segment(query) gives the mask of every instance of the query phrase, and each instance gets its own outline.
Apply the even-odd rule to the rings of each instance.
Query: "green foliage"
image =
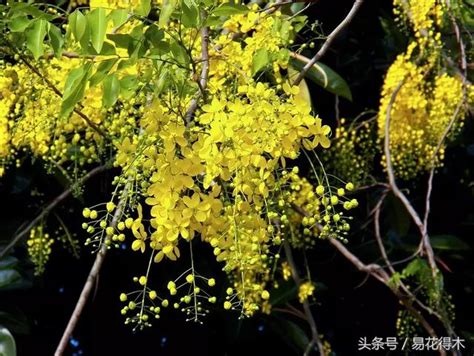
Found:
[[[331,93],[335,94],[352,101],[352,94],[348,84],[342,77],[333,70],[323,63],[317,62],[311,67],[307,73],[308,78],[312,81]],[[292,58],[290,63],[299,71],[304,67],[306,63],[298,59]]]
[[[5,328],[0,326],[0,356],[16,356],[16,346],[15,341],[12,335],[9,331],[9,330]]]
[[[101,53],[102,47],[104,43],[106,31],[107,23],[107,19],[105,9],[101,8],[97,8],[99,9],[95,9],[88,13],[86,17],[88,26],[90,28],[90,32],[91,42],[93,47],[97,53]]]

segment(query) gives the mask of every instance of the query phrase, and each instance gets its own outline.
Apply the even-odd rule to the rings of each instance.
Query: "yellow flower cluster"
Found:
[[[90,0],[88,5],[92,8],[98,8],[113,9],[117,8],[124,9],[132,9],[136,8],[141,5],[139,0]]]
[[[394,14],[410,23],[417,41],[426,44],[434,40],[439,41],[441,35],[434,29],[442,24],[444,13],[444,2],[437,0],[394,0]]]
[[[404,5],[400,7],[412,25],[415,39],[408,47],[406,53],[400,54],[388,70],[383,87],[378,119],[379,135],[382,139],[385,135],[385,125],[390,103],[395,90],[402,83],[401,87],[390,110],[390,148],[393,166],[397,176],[404,179],[414,178],[418,173],[428,170],[432,167],[441,165],[444,153],[444,143],[437,153],[437,147],[454,115],[458,115],[449,137],[453,137],[463,125],[462,121],[464,114],[462,110],[457,110],[464,97],[464,91],[461,79],[439,70],[437,63],[440,57],[440,33],[437,26],[441,23],[444,7],[437,1],[433,0],[396,2]],[[381,162],[385,167],[385,156]]]
[[[209,89],[212,93],[218,90],[231,78],[237,78],[240,83],[248,83],[253,81],[254,62],[261,56],[267,56],[272,59],[271,63],[274,74],[277,78],[281,78],[280,69],[288,68],[289,51],[285,48],[290,42],[290,33],[294,28],[280,19],[281,14],[278,10],[272,17],[260,11],[258,5],[254,4],[251,12],[232,16],[223,25],[225,32],[216,39],[216,45],[210,49],[210,61],[211,65],[209,77]],[[238,39],[244,35],[243,41]]]
[[[306,281],[300,285],[298,292],[298,296],[300,303],[304,303],[309,297],[313,295],[315,287],[314,285],[315,284],[310,281]]]
[[[43,231],[43,226],[39,225],[31,229],[29,238],[27,239],[28,253],[32,261],[35,266],[35,275],[40,275],[44,272],[46,263],[49,259],[51,252],[51,246],[54,241],[49,235]]]
[[[119,173],[113,182],[115,189],[109,202],[84,209],[82,227],[89,236],[85,243],[97,249],[123,246],[128,232],[133,236],[130,249],[150,256],[147,274],[133,279],[139,291],[121,295],[126,322],[142,327],[150,325],[151,318],[158,318],[161,308],[172,304],[148,286],[152,262],[174,261],[181,257],[183,245],[190,248],[191,266],[185,273],[167,285],[171,297],[183,292],[172,305],[195,321],[207,311],[201,302],[216,303],[217,299],[204,291],[203,282],[212,287],[216,280],[202,277],[195,271],[191,248],[198,238],[210,248],[230,279],[223,308],[240,310],[242,316],[249,316],[258,311],[269,312],[271,308],[268,287],[280,260],[280,243],[286,239],[295,247],[311,245],[315,238],[343,237],[349,228],[348,219],[341,211],[357,207],[357,201],[345,198],[345,191],[353,188],[352,183],[342,187],[331,187],[325,172],[322,181],[314,170],[317,186],[298,175],[298,167],[286,171],[287,160],[299,159],[301,152],[330,147],[330,128],[311,112],[311,106],[299,93],[299,87],[290,85],[288,79],[289,45],[304,23],[304,17],[266,12],[254,4],[245,12],[239,4],[236,13],[219,25],[211,25],[205,31],[191,25],[184,26],[175,15],[164,30],[139,17],[128,20],[117,33],[112,33],[112,20],[106,28],[108,46],[116,45],[116,55],[81,55],[88,50],[75,40],[77,33],[66,37],[66,54],[58,59],[48,54],[29,65],[19,56],[3,66],[0,84],[0,159],[9,160],[22,151],[60,168],[79,167],[112,157]],[[79,67],[86,72],[85,96],[69,116],[61,118],[58,91],[65,90],[67,74]],[[143,2],[119,0],[90,0],[90,7],[137,9]],[[112,106],[104,109],[102,99],[106,85],[92,85],[100,74],[111,80],[114,87],[104,93],[115,96]],[[215,4],[197,9],[201,20],[201,11],[212,13],[216,8]],[[100,72],[99,67],[113,62],[109,72]],[[206,82],[200,76],[205,66],[209,66]],[[208,57],[202,47],[203,37],[208,43]],[[307,297],[313,292],[308,284],[303,291]],[[182,11],[181,2],[176,2],[176,11]],[[147,41],[139,44],[134,39],[143,37]],[[215,21],[217,16],[210,15],[209,20]],[[95,126],[106,133],[98,133]]]
[[[218,261],[225,261],[225,270],[234,276],[234,286],[245,314],[252,314],[263,300],[261,295],[268,279],[269,244],[272,237],[272,221],[261,213],[268,208],[267,200],[272,198],[270,193],[275,187],[275,171],[285,158],[296,158],[302,145],[310,149],[326,142],[329,131],[319,118],[313,117],[307,104],[294,95],[298,90],[285,86],[287,98],[282,101],[274,89],[263,83],[257,83],[253,86],[239,87],[234,98],[214,97],[196,117],[194,126],[187,135],[185,122],[174,112],[155,101],[146,112],[141,122],[147,135],[126,138],[118,147],[116,163],[130,174],[134,171],[143,176],[150,177],[150,184],[146,190],[146,203],[150,206],[151,224],[153,231],[149,237],[144,227],[141,209],[131,228],[135,238],[131,249],[145,251],[147,244],[156,252],[155,261],[159,262],[165,257],[174,261],[180,256],[179,239],[190,241],[197,235],[211,244]]]
[[[292,275],[291,267],[289,265],[287,261],[283,262],[281,266],[282,270],[282,275],[284,280],[286,281],[290,280],[289,279]]]
[[[322,154],[322,158],[326,168],[331,170],[331,173],[344,180],[360,184],[365,182],[373,167],[373,162],[376,154],[375,135],[372,123],[366,121],[359,124],[355,121],[348,125],[345,119],[340,119],[340,126],[336,128],[334,137],[331,147]]]
[[[281,219],[282,224],[280,227],[285,229],[290,238],[289,241],[295,247],[312,246],[315,242],[314,237],[327,238],[340,238],[344,239],[350,229],[349,218],[341,210],[347,211],[358,206],[357,199],[346,199],[346,189],[350,191],[354,189],[353,183],[347,183],[344,188],[336,188],[330,185],[326,182],[315,187],[305,178],[301,178],[298,174],[298,169],[294,169],[289,172],[284,171],[280,180],[280,184],[283,191],[282,195],[278,201],[278,205],[283,208]],[[302,226],[303,230],[295,229],[295,226]]]
[[[0,138],[1,146],[0,157],[6,161],[14,156],[17,151],[26,151],[43,160],[58,166],[71,161],[76,161],[81,166],[85,164],[94,162],[98,159],[96,144],[101,141],[100,136],[81,118],[76,113],[65,119],[59,119],[58,97],[49,84],[25,65],[20,63],[13,65],[5,63],[1,70],[3,74],[0,102]],[[57,88],[63,88],[68,71],[78,65],[79,61],[72,59],[53,59],[38,63],[42,66],[38,68],[53,86]],[[96,125],[101,124],[102,120],[100,89],[94,88],[88,92],[85,99],[88,104],[83,111]]]
[[[4,171],[3,165],[10,152],[10,122],[9,118],[10,114],[10,110],[13,104],[15,97],[12,92],[13,88],[13,78],[6,76],[2,76],[0,79],[0,147],[0,177],[3,175]]]

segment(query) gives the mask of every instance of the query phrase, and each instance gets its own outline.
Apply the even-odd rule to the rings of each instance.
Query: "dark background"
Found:
[[[104,355],[292,355],[301,336],[284,322],[289,319],[309,334],[306,324],[286,314],[278,313],[271,317],[260,315],[243,321],[231,313],[215,310],[206,319],[204,325],[185,323],[183,315],[170,309],[152,328],[135,333],[123,323],[118,295],[131,287],[131,278],[145,269],[143,258],[128,251],[114,251],[107,256],[92,298],[82,315],[66,354],[91,356]],[[320,333],[329,341],[336,355],[352,355],[356,353],[358,338],[396,336],[396,322],[399,303],[385,286],[359,272],[325,242],[321,240],[308,256],[313,278],[318,282],[313,308]],[[13,253],[22,261],[25,288],[0,293],[0,310],[9,314],[10,328],[16,339],[19,355],[52,355],[77,300],[94,258],[87,248],[82,249],[80,261],[56,244],[45,274],[39,278],[32,278],[32,267],[27,261],[25,247],[17,247]],[[468,339],[474,336],[473,290],[474,282],[473,260],[474,204],[473,192],[474,140],[472,124],[468,122],[463,135],[447,153],[446,165],[435,178],[430,229],[431,233],[455,235],[470,245],[471,249],[437,251],[438,255],[451,271],[443,270],[447,291],[452,295],[456,310],[456,329],[462,337]],[[377,109],[383,76],[396,54],[404,49],[403,39],[386,36],[379,18],[391,19],[391,1],[365,1],[353,22],[322,60],[345,78],[352,90],[353,103],[340,98],[339,107],[341,116],[351,118],[366,109]],[[41,205],[39,201],[47,202],[63,190],[53,177],[45,177],[41,163],[25,163],[21,169],[11,168],[0,183],[0,238],[5,241],[21,223],[33,217]],[[84,236],[80,227],[82,206],[107,201],[113,172],[106,172],[87,182],[81,201],[69,199],[56,211],[81,240]],[[352,0],[321,1],[307,12],[310,17],[321,21],[326,34],[340,22],[352,5]],[[366,263],[378,260],[370,225],[365,231],[356,229],[365,221],[363,214],[353,223],[357,232],[350,237],[350,249]],[[308,82],[316,109],[324,120],[334,126],[335,96]],[[417,239],[412,225],[404,236],[397,235],[397,224],[392,218],[397,212],[387,211],[383,227],[395,249],[404,242]],[[206,248],[201,248],[198,268],[219,275],[219,266],[212,265],[212,256]],[[160,264],[154,271],[154,277],[162,283],[175,275],[169,264]],[[410,187],[415,205],[422,203],[425,188],[421,180]],[[41,198],[32,199],[30,192],[33,187],[44,194]],[[372,203],[370,195],[360,195],[362,203]],[[400,257],[408,253],[400,248]]]

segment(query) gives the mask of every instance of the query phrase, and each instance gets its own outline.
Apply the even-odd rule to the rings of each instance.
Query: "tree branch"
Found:
[[[317,345],[320,356],[325,356],[325,351],[318,332],[316,323],[312,314],[309,303],[306,299],[303,304],[304,313],[307,321],[310,326],[312,338],[305,351],[304,356],[308,355],[315,344]],[[288,263],[291,269],[293,279],[298,289],[302,283],[301,279],[298,273],[296,264],[294,260],[291,248],[286,240],[283,244]]]
[[[317,61],[324,56],[334,40],[351,21],[355,16],[358,10],[362,4],[364,0],[355,0],[355,1],[350,11],[344,19],[330,34],[326,39],[323,45],[313,58],[305,65],[293,83],[293,85],[298,85],[303,79],[306,74]]]
[[[340,241],[331,238],[329,241],[332,245],[358,269],[361,271],[369,273],[372,276],[377,279],[390,288],[390,289],[400,301],[418,320],[423,327],[431,337],[438,337],[437,334],[433,328],[423,316],[401,292],[395,287],[393,287],[389,284],[390,278],[386,272],[377,264],[366,265],[347,249]],[[444,350],[440,350],[440,355],[444,356],[446,354]]]
[[[402,203],[405,207],[421,233],[422,243],[423,248],[426,253],[433,277],[436,278],[438,271],[432,247],[430,243],[427,231],[419,215],[403,192],[397,186],[391,158],[390,145],[390,129],[391,111],[397,96],[403,86],[405,79],[400,81],[391,96],[388,106],[387,106],[384,137],[384,152],[385,156],[387,173],[390,187],[394,194]]]
[[[17,51],[17,53],[21,61],[34,73],[42,79],[55,94],[62,98],[64,96],[59,89],[46,77],[34,66],[31,64],[23,54]],[[94,130],[102,136],[106,138],[107,134],[93,122],[90,119],[90,118],[79,109],[74,106],[73,111],[79,116]],[[16,50],[11,43],[7,42],[9,47],[14,50]]]
[[[97,254],[93,264],[76,305],[54,355],[57,356],[62,356],[67,346],[69,340],[79,320],[81,314],[86,304],[87,300],[98,277],[99,273],[107,252],[108,247],[104,240],[98,253]],[[128,198],[129,183],[127,183],[121,195],[120,201],[116,209],[109,227],[115,228],[122,215],[124,209]]]
[[[50,202],[47,206],[43,207],[40,213],[25,227],[18,233],[14,236],[10,242],[0,253],[0,259],[4,257],[17,243],[53,209],[64,200],[72,193],[75,188],[85,183],[89,179],[99,173],[107,169],[106,165],[100,166],[93,169],[82,178],[81,180],[74,184]]]
[[[203,27],[201,30],[201,52],[202,50],[201,59],[202,65],[200,78],[199,79],[199,84],[200,90],[192,100],[187,111],[185,115],[185,122],[188,127],[191,122],[194,114],[198,106],[198,102],[200,97],[204,95],[204,92],[207,87],[208,78],[209,70],[209,31],[208,27]]]

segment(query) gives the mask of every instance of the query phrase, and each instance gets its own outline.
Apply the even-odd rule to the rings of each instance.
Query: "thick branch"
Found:
[[[320,60],[325,54],[328,50],[334,40],[351,21],[355,16],[358,10],[362,4],[364,0],[356,0],[353,5],[350,11],[344,19],[330,34],[326,39],[323,45],[313,58],[305,65],[293,83],[293,85],[298,85],[303,79],[306,74],[316,62]]]
[[[92,290],[106,255],[108,247],[104,240],[96,257],[83,288],[77,303],[72,314],[58,346],[55,352],[54,356],[62,356],[67,346],[69,340],[79,320],[81,314],[86,304],[88,298]],[[126,204],[128,196],[128,188],[129,184],[127,183],[121,195],[120,201],[116,209],[110,225],[114,230],[122,214]]]
[[[99,173],[107,169],[107,166],[103,165],[95,168],[88,173],[79,181],[67,189],[53,200],[46,206],[42,208],[41,212],[25,227],[17,234],[13,237],[9,244],[0,252],[0,259],[4,257],[30,230],[35,226],[52,210],[59,204],[68,197],[73,192],[75,188],[85,183],[89,179]]]

